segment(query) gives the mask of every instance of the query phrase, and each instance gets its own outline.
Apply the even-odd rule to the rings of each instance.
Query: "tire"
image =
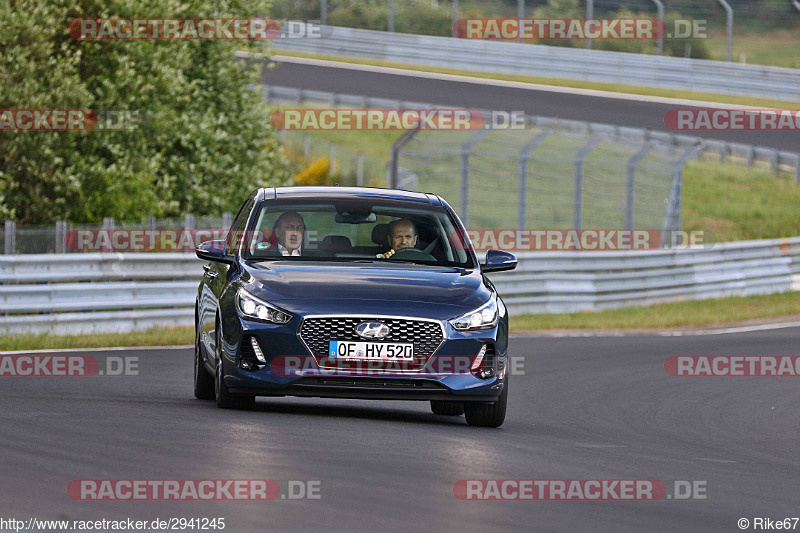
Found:
[[[430,403],[432,412],[437,415],[448,416],[459,416],[464,414],[464,405],[462,402],[433,400]]]
[[[497,401],[492,403],[465,403],[464,410],[467,423],[472,426],[497,428],[503,424],[506,414],[508,390],[508,374],[507,372],[504,382],[503,390]]]
[[[217,333],[216,346],[215,350],[217,359],[214,383],[216,403],[219,408],[232,409],[249,409],[255,404],[255,395],[234,395],[230,393],[222,377],[223,367],[223,359],[221,353],[221,341],[219,337],[219,333]]]
[[[196,335],[194,361],[194,394],[197,399],[204,400],[215,400],[215,387],[214,378],[208,372],[202,360],[201,353],[200,334],[196,327]]]

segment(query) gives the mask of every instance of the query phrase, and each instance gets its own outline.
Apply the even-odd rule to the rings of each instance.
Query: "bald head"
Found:
[[[394,251],[404,248],[413,248],[417,242],[417,232],[415,226],[410,220],[404,219],[398,219],[389,224],[388,244]]]

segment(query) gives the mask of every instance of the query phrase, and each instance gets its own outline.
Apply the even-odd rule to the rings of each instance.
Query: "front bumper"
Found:
[[[283,356],[301,356],[307,360],[312,354],[298,334],[301,319],[297,317],[287,325],[277,325],[237,318],[235,331],[225,331],[225,338],[235,342],[223,342],[223,363],[225,383],[231,393],[261,396],[286,396],[363,399],[402,400],[436,400],[494,402],[503,390],[505,370],[507,330],[500,325],[492,329],[463,332],[455,330],[447,323],[443,323],[444,340],[427,362],[437,369],[435,358],[444,361],[455,356],[475,356],[486,343],[495,348],[494,359],[495,376],[483,380],[471,372],[446,373],[424,373],[410,371],[374,374],[360,372],[313,370],[304,371],[301,375],[288,375],[284,372],[274,370],[269,364]],[[257,341],[266,362],[250,370],[242,368],[241,361],[244,353],[249,359],[251,337]]]

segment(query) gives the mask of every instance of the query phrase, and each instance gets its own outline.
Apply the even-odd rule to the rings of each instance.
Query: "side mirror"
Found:
[[[515,269],[517,265],[517,259],[513,254],[506,252],[492,249],[487,251],[485,264],[481,264],[481,269],[484,273],[493,272],[507,271]]]
[[[233,255],[228,254],[228,246],[226,240],[213,240],[211,241],[205,241],[198,246],[195,251],[198,258],[210,261],[234,265],[235,259]]]

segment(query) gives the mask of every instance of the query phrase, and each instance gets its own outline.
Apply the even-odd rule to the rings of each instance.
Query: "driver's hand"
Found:
[[[382,258],[388,258],[395,254],[396,250],[393,249],[381,255]]]

